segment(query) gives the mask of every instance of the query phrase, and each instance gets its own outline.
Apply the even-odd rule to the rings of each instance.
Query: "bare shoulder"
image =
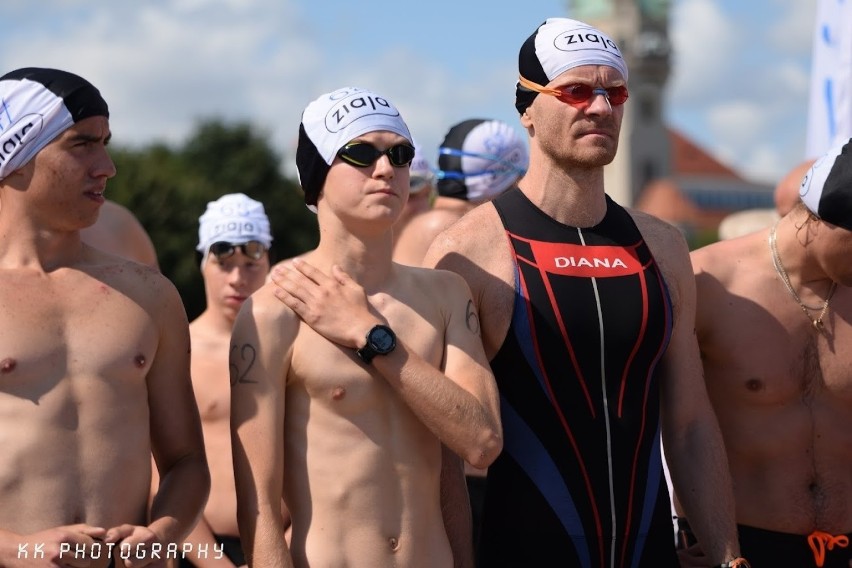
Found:
[[[123,229],[127,223],[129,224],[142,227],[135,215],[126,207],[114,201],[107,200],[102,205],[98,220],[110,229]]]
[[[158,267],[157,255],[152,241],[146,230],[138,219],[127,207],[112,201],[106,201],[102,207],[97,222],[93,225],[81,231],[81,236],[85,242],[104,251],[124,257],[149,266]]]
[[[394,260],[411,266],[420,266],[428,248],[436,236],[443,230],[458,220],[459,216],[456,212],[440,209],[432,209],[412,217],[403,227],[394,228],[395,236],[395,242],[393,254]]]
[[[241,308],[240,313],[247,312],[252,318],[261,322],[265,325],[285,325],[289,322],[298,322],[299,317],[274,294],[277,287],[275,283],[270,281],[254,292]]]
[[[139,301],[154,302],[179,293],[173,283],[157,269],[147,264],[141,264],[134,260],[103,251],[95,247],[89,246],[85,262],[79,267],[95,278]]]
[[[494,356],[502,343],[509,326],[514,300],[514,263],[508,240],[500,218],[493,204],[488,202],[475,208],[437,237],[427,253],[423,265],[451,271],[461,276],[469,287],[474,311],[478,313],[481,321],[482,340],[489,358]]]
[[[695,283],[690,262],[689,248],[684,235],[677,227],[658,218],[639,211],[628,209],[651,252],[655,262],[661,272],[671,299],[676,320],[681,317],[692,318],[691,313],[694,309],[695,297]]]
[[[289,265],[295,259],[301,259],[309,256],[312,251],[307,251],[303,253],[295,256],[282,259],[278,261],[270,267],[269,273],[267,275],[266,282],[268,283],[272,281],[272,277],[273,273],[276,269],[282,268]]]
[[[727,240],[723,240],[706,245],[691,252],[690,254],[693,271],[697,276],[704,273],[715,273],[722,267],[719,261],[726,255],[730,254],[738,247],[732,246],[732,242]]]
[[[768,253],[768,236],[767,231],[759,231],[741,237],[723,240],[707,245],[692,251],[691,258],[693,269],[696,275],[704,273],[711,274],[720,279],[728,279],[744,264],[736,260],[743,261],[761,252]]]
[[[458,221],[462,216],[456,211],[445,209],[438,208],[431,209],[411,219],[409,223],[410,233],[419,237],[430,241],[444,230]]]
[[[448,270],[405,266],[401,265],[399,269],[399,285],[400,295],[404,294],[405,298],[398,298],[417,314],[416,321],[426,321],[431,329],[420,333],[430,334],[437,331],[437,339],[452,343],[459,340],[448,335],[452,329],[458,330],[458,324],[463,323],[478,336],[481,320],[468,283],[461,275]]]
[[[396,265],[407,293],[413,293],[420,297],[428,298],[437,305],[443,305],[449,297],[461,295],[470,297],[470,288],[466,281],[461,275],[446,269],[413,267],[405,265]]]
[[[719,306],[728,305],[731,296],[754,298],[761,297],[766,289],[765,283],[774,276],[770,260],[770,251],[768,243],[768,230],[763,230],[740,237],[721,241],[700,248],[690,253],[698,294],[704,306],[715,306],[710,313]]]
[[[635,210],[630,209],[629,211],[662,272],[669,286],[685,279],[692,281],[692,272],[689,257],[689,247],[681,230],[671,224],[651,215]]]
[[[290,347],[298,334],[300,327],[300,321],[297,315],[280,300],[275,295],[276,285],[272,282],[267,282],[246,300],[238,313],[233,330],[232,341],[256,341],[272,348]]]
[[[628,209],[643,237],[655,255],[666,255],[675,254],[682,257],[684,253],[688,253],[688,247],[683,233],[675,226],[652,215],[633,209]]]
[[[475,208],[440,233],[433,241],[424,260],[424,266],[444,268],[463,274],[470,272],[471,264],[481,267],[486,267],[490,265],[494,257],[499,255],[500,245],[506,245],[506,239],[501,221],[493,204],[487,203]]]

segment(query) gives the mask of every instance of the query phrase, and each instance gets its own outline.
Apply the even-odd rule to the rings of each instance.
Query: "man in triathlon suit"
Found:
[[[799,181],[801,202],[771,227],[741,238],[709,245],[691,253],[698,292],[697,330],[708,392],[720,422],[732,475],[740,540],[743,552],[756,566],[849,567],[852,560],[852,452],[852,353],[847,347],[852,339],[852,264],[848,261],[852,245],[852,140],[846,140],[819,159]]]
[[[705,547],[708,565],[740,566],[730,479],[720,431],[704,388],[694,325],[695,289],[686,242],[677,229],[653,217],[624,209],[605,195],[603,167],[614,159],[627,93],[627,67],[615,43],[600,31],[574,19],[552,18],[543,23],[520,48],[516,106],[529,137],[530,157],[528,173],[511,189],[469,213],[439,236],[428,252],[425,264],[459,272],[469,283],[480,315],[482,339],[500,390],[505,449],[489,469],[478,556],[481,566],[677,567],[669,504],[660,451],[661,431],[674,483]]]

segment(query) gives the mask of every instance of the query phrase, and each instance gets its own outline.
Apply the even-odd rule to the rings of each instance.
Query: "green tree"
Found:
[[[182,147],[174,148],[159,143],[141,148],[111,148],[118,174],[108,183],[107,196],[133,211],[150,235],[156,248],[162,272],[174,282],[182,297],[191,320],[205,308],[204,289],[199,267],[200,256],[195,252],[198,236],[198,219],[208,203],[227,193],[243,193],[263,203],[269,218],[274,239],[271,254],[272,262],[299,254],[316,246],[318,234],[315,216],[305,207],[302,192],[297,182],[284,176],[281,171],[282,157],[273,150],[267,134],[259,131],[247,123],[227,124],[217,118],[201,121]]]

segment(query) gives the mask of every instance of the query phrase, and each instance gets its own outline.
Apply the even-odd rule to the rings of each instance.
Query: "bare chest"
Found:
[[[825,326],[821,332],[789,298],[782,296],[766,302],[734,302],[716,313],[717,323],[708,337],[700,338],[708,385],[712,391],[730,391],[737,397],[744,396],[756,403],[777,404],[798,401],[806,403],[827,398],[852,409],[852,351],[846,348],[852,340],[852,322],[846,314],[852,313],[852,307],[844,300],[837,303],[836,310],[829,311],[825,318]]]
[[[229,373],[229,347],[228,343],[207,344],[193,340],[191,370],[194,392],[202,421],[206,426],[211,424],[228,423],[230,415],[230,391],[231,387]]]
[[[294,346],[290,377],[287,385],[303,391],[311,403],[328,409],[334,413],[354,417],[360,414],[374,414],[377,409],[396,407],[396,396],[388,383],[369,365],[360,360],[353,349],[331,343],[303,324]],[[444,323],[440,318],[401,305],[391,307],[383,314],[399,339],[408,349],[440,369],[444,358]]]
[[[156,351],[158,334],[152,320],[143,308],[126,296],[95,279],[80,279],[61,287],[49,282],[4,282],[0,289],[0,311],[4,324],[0,328],[0,391],[22,391],[34,396],[66,377],[96,377],[112,379],[142,377],[147,373]]]

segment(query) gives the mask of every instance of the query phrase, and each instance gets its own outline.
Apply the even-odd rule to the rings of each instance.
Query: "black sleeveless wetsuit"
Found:
[[[601,223],[585,230],[560,224],[535,207],[516,187],[493,200],[506,230],[515,259],[515,300],[511,324],[506,339],[492,362],[500,393],[505,449],[489,468],[478,556],[479,567],[665,568],[677,566],[670,505],[660,452],[659,385],[655,369],[670,339],[672,315],[670,299],[660,272],[635,223],[626,210],[607,197],[607,212]]]

